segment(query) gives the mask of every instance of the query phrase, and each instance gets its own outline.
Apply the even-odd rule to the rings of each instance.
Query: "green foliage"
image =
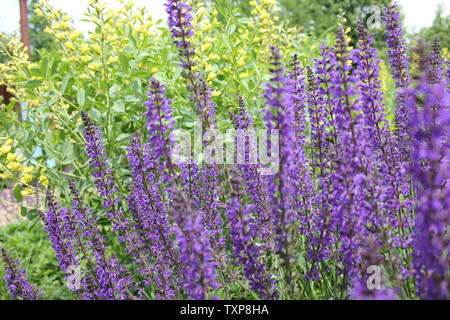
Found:
[[[13,224],[0,228],[0,247],[4,248],[11,254],[14,259],[19,258],[21,262],[21,266],[26,270],[30,283],[42,290],[44,299],[72,299],[72,293],[66,288],[64,277],[60,270],[53,250],[47,234],[40,223],[35,220],[31,222],[27,220],[16,224]],[[3,280],[4,273],[3,266],[0,269],[0,300],[10,299],[5,283]]]

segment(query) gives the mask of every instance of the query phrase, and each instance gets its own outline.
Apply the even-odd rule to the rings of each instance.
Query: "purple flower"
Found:
[[[253,225],[257,223],[252,217],[255,206],[253,204],[247,205],[242,201],[246,196],[241,187],[242,181],[237,177],[233,177],[231,182],[233,190],[233,194],[227,205],[227,214],[229,218],[231,228],[230,232],[233,243],[234,253],[239,263],[243,265],[245,277],[249,280],[251,289],[258,293],[262,299],[272,299],[278,297],[274,281],[263,263],[263,252],[261,247],[255,244],[254,238],[257,236],[256,229]]]
[[[120,198],[116,195],[117,189],[110,164],[103,145],[103,137],[98,127],[94,125],[93,121],[89,117],[85,111],[81,111],[82,117],[85,126],[84,131],[84,135],[86,142],[85,146],[89,159],[90,165],[97,189],[103,201],[103,206],[107,211],[107,215],[109,219],[113,224],[113,230],[119,234],[119,240],[126,245],[128,251],[131,252],[135,251],[134,246],[134,236],[131,231],[131,221],[125,214],[120,206]]]
[[[295,219],[293,192],[294,181],[292,181],[294,157],[294,148],[296,141],[295,131],[293,125],[295,117],[293,106],[293,83],[285,75],[285,69],[281,61],[281,56],[278,48],[271,47],[271,70],[272,77],[266,85],[266,91],[264,96],[267,109],[264,120],[268,129],[279,130],[279,167],[277,173],[268,177],[268,181],[267,190],[270,202],[272,222],[274,226],[276,249],[282,259],[282,263],[286,269],[285,276],[286,282],[290,285],[293,291],[295,285],[293,278],[291,264],[291,243],[293,228],[293,223]],[[268,145],[277,142],[268,140]]]
[[[165,5],[168,14],[169,24],[171,31],[174,44],[179,48],[179,53],[181,57],[181,65],[184,70],[183,77],[189,81],[188,90],[194,94],[190,97],[197,108],[197,112],[203,122],[205,128],[215,125],[215,113],[216,115],[215,104],[211,100],[211,91],[203,80],[200,74],[193,71],[195,64],[193,58],[195,53],[190,40],[193,34],[191,19],[192,21],[191,12],[192,8],[187,4],[185,0],[169,0]]]
[[[182,267],[184,286],[190,299],[201,300],[207,298],[210,290],[218,287],[217,281],[216,270],[217,263],[212,260],[210,236],[204,230],[200,215],[196,214],[193,210],[190,202],[178,187],[173,186],[171,191],[173,195],[173,214],[177,225],[174,229],[176,242],[180,253],[181,269]]]
[[[239,95],[239,106],[237,114],[231,116],[235,131],[235,157],[237,161],[237,167],[240,173],[248,195],[254,205],[254,210],[258,223],[254,224],[258,238],[267,245],[267,240],[269,239],[271,227],[270,220],[270,213],[268,209],[268,202],[266,198],[265,187],[265,182],[259,171],[260,166],[256,160],[257,150],[256,141],[252,140],[252,136],[256,138],[256,131],[252,128],[253,124],[253,120],[246,110],[246,106],[243,98]]]
[[[409,70],[409,60],[405,43],[403,36],[403,32],[400,18],[399,7],[397,3],[384,9],[383,21],[385,25],[385,31],[386,41],[388,48],[388,55],[392,70],[392,74],[396,82],[396,85],[399,89],[408,87],[411,83],[411,80]],[[396,135],[399,149],[404,158],[409,154],[408,147],[408,137],[409,137],[407,125],[408,125],[408,114],[405,105],[405,98],[400,91],[397,95],[397,103],[395,113]]]
[[[15,262],[13,262],[4,248],[0,248],[1,256],[1,260],[3,261],[6,274],[4,278],[7,284],[7,287],[11,296],[15,299],[20,300],[37,300],[42,296],[41,291],[37,292],[27,279],[27,276],[24,269],[20,268],[20,263],[18,258]]]
[[[146,125],[149,131],[149,140],[152,151],[156,160],[160,160],[163,158],[167,161],[171,158],[170,147],[173,143],[172,134],[175,122],[172,118],[172,109],[170,105],[171,101],[165,97],[165,87],[159,83],[156,79],[151,79],[150,84],[150,89],[148,93],[149,99],[144,104],[147,108],[145,115],[147,117],[147,121]]]
[[[158,149],[150,145],[158,140],[150,138],[151,143],[143,145],[140,142],[139,136],[135,135],[132,140],[132,145],[128,148],[128,157],[130,162],[134,180],[134,187],[129,200],[134,213],[134,221],[136,228],[133,233],[135,238],[134,243],[137,257],[136,261],[140,266],[139,271],[144,277],[144,284],[149,287],[154,279],[158,289],[157,297],[161,299],[173,299],[175,295],[178,286],[175,280],[175,275],[174,268],[178,265],[172,243],[172,235],[166,208],[167,204],[161,196],[160,191],[162,185],[159,180],[160,168],[158,167],[157,160]]]
[[[59,264],[62,271],[66,271],[71,267],[79,266],[79,262],[76,256],[73,240],[75,237],[73,233],[74,231],[70,226],[64,223],[64,221],[69,213],[67,208],[61,208],[49,191],[47,194],[48,209],[45,213],[41,213],[42,220],[48,233]]]
[[[422,78],[417,88],[409,92],[407,103],[410,113],[410,119],[412,147],[412,159],[411,170],[414,185],[416,190],[415,195],[416,216],[413,245],[414,249],[414,257],[413,261],[418,294],[424,299],[450,299],[450,278],[448,272],[450,268],[449,250],[450,236],[449,230],[450,224],[450,114],[450,97],[446,89],[445,83],[435,84],[428,83],[426,78]]]
[[[355,300],[396,300],[396,294],[394,290],[386,287],[386,283],[384,277],[384,271],[382,267],[384,263],[384,258],[380,251],[380,242],[373,237],[369,237],[362,240],[361,243],[362,244],[360,253],[361,259],[361,271],[353,277],[353,287],[350,294],[350,297]]]
[[[97,218],[90,208],[82,201],[80,195],[73,182],[69,180],[69,186],[72,197],[72,211],[73,217],[76,222],[76,228],[79,232],[78,236],[80,245],[79,249],[82,253],[86,263],[87,269],[81,283],[83,287],[82,299],[128,299],[128,289],[132,284],[132,280],[127,269],[123,265],[119,265],[116,258],[107,258],[106,248],[104,245],[104,239],[97,227]]]
[[[428,67],[427,78],[428,83],[433,84],[437,84],[441,83],[444,79],[443,68],[444,64],[444,60],[441,56],[441,50],[439,40],[435,38],[429,59],[429,63]]]

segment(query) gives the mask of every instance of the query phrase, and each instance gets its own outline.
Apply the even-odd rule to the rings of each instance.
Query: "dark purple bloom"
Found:
[[[410,118],[412,146],[412,159],[411,172],[413,176],[413,182],[416,189],[415,195],[416,215],[413,246],[415,250],[413,260],[415,271],[415,277],[419,295],[426,299],[449,299],[450,285],[450,279],[448,271],[450,267],[449,249],[450,239],[450,112],[450,96],[446,90],[445,83],[431,84],[423,77],[416,89],[409,92],[407,104],[411,114]]]
[[[403,31],[400,19],[399,5],[395,2],[393,5],[384,9],[383,21],[385,25],[386,42],[388,47],[388,55],[392,70],[392,74],[396,82],[396,86],[400,89],[408,87],[411,83],[411,80],[409,70],[409,60],[405,43],[403,36]],[[398,91],[395,115],[395,119],[397,140],[399,151],[404,155],[403,158],[408,158],[409,151],[407,146],[409,137],[407,125],[408,125],[408,112],[405,106],[405,98],[402,94]]]
[[[62,271],[67,271],[68,269],[79,265],[79,262],[76,256],[73,240],[74,239],[73,230],[66,224],[64,222],[65,217],[69,214],[68,209],[63,207],[61,208],[49,191],[47,194],[48,210],[44,213],[41,214],[45,227],[48,233],[59,264]]]
[[[156,160],[160,160],[164,158],[166,162],[171,157],[170,148],[173,142],[172,135],[175,123],[172,117],[172,109],[170,105],[171,101],[165,97],[165,87],[159,83],[156,79],[151,79],[150,84],[150,89],[148,93],[149,99],[144,104],[147,108],[145,115],[147,117],[147,121],[146,125],[149,131],[149,136],[150,146]]]
[[[26,275],[25,270],[20,267],[19,259],[13,262],[4,248],[0,248],[1,259],[3,262],[6,273],[4,277],[5,281],[6,281],[9,292],[14,299],[21,300],[37,300],[42,296],[41,292],[37,292],[33,286],[29,282]]]
[[[128,272],[124,266],[119,264],[116,258],[107,258],[106,248],[104,245],[104,239],[97,227],[97,218],[90,208],[82,201],[80,195],[73,182],[69,180],[69,186],[72,197],[72,206],[71,211],[76,222],[76,228],[78,232],[79,244],[78,250],[82,253],[83,257],[86,261],[87,269],[81,282],[84,290],[81,294],[83,299],[128,299],[128,289],[132,284],[132,280]]]
[[[285,74],[285,69],[282,63],[279,49],[275,47],[271,47],[271,70],[272,77],[270,82],[266,83],[266,91],[264,96],[267,109],[265,119],[267,128],[271,130],[279,130],[279,159],[276,159],[278,167],[276,173],[268,177],[267,190],[270,202],[272,221],[274,229],[276,249],[282,259],[285,269],[285,281],[294,289],[294,284],[291,265],[292,253],[291,241],[295,217],[293,193],[294,182],[292,180],[294,157],[294,148],[296,141],[295,131],[293,125],[295,117],[293,106],[293,84]],[[278,142],[269,140],[268,146]]]
[[[268,208],[268,203],[265,192],[264,179],[260,174],[259,170],[260,166],[257,162],[257,158],[256,131],[253,127],[253,120],[246,110],[246,106],[243,98],[239,95],[239,105],[237,115],[232,115],[232,119],[235,130],[235,156],[238,168],[248,195],[254,205],[254,210],[258,223],[254,224],[259,239],[266,243],[270,235],[271,226],[270,223],[270,214]]]
[[[147,287],[151,285],[153,279],[158,289],[157,298],[164,299],[173,299],[178,288],[174,271],[177,263],[172,242],[169,221],[166,208],[167,204],[159,193],[163,185],[159,182],[160,169],[157,156],[162,154],[158,152],[158,148],[150,145],[159,139],[152,139],[153,135],[149,136],[151,143],[142,145],[137,134],[132,138],[132,145],[128,148],[128,155],[134,179],[134,186],[130,199],[134,216],[134,221],[136,228],[133,233],[136,261],[140,266],[139,271],[144,277],[144,283]]]
[[[126,245],[129,252],[134,251],[134,236],[131,231],[131,221],[125,214],[120,206],[120,198],[116,195],[117,189],[110,164],[103,144],[103,137],[98,127],[94,125],[93,121],[89,117],[85,111],[81,112],[85,127],[84,130],[84,135],[86,142],[85,146],[89,159],[90,164],[97,188],[103,202],[103,206],[107,211],[107,215],[109,219],[113,224],[113,230],[119,234],[119,240]]]
[[[169,1],[165,4],[174,43],[179,49],[179,53],[181,57],[181,65],[184,70],[183,75],[189,82],[188,90],[193,93],[191,98],[197,108],[197,113],[203,122],[205,128],[215,125],[215,113],[216,115],[215,104],[211,100],[211,91],[203,80],[200,74],[193,71],[195,63],[193,59],[195,53],[192,45],[190,39],[193,36],[191,10],[193,9],[187,4],[185,0],[167,0]]]
[[[204,228],[200,216],[193,210],[190,202],[179,188],[174,185],[171,190],[173,195],[173,214],[177,225],[174,229],[176,242],[180,253],[181,266],[184,278],[184,287],[190,299],[201,300],[207,298],[209,290],[218,288],[216,270],[217,263],[213,262],[212,251],[211,253],[212,246],[208,233],[204,232]]]
[[[257,235],[254,225],[257,221],[252,216],[255,206],[252,204],[246,206],[244,202],[245,194],[241,187],[242,183],[241,179],[237,177],[233,177],[231,182],[233,190],[233,194],[227,205],[227,212],[230,222],[231,230],[230,232],[233,243],[234,253],[239,263],[243,265],[245,277],[249,280],[251,289],[258,293],[262,299],[272,299],[277,297],[274,281],[263,263],[263,252],[261,246],[256,245],[254,240]]]

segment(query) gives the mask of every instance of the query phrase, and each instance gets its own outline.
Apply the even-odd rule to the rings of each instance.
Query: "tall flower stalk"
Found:
[[[395,113],[396,134],[398,147],[404,159],[408,159],[409,152],[408,143],[409,134],[408,133],[408,112],[405,105],[405,97],[402,93],[402,89],[407,88],[411,83],[411,79],[409,69],[409,65],[410,65],[405,42],[403,38],[403,31],[400,19],[400,10],[398,4],[394,2],[394,4],[384,9],[383,21],[385,26],[385,35],[388,48],[388,54],[393,76],[398,89]]]
[[[450,260],[448,249],[450,242],[450,164],[450,97],[445,88],[445,83],[433,84],[423,78],[416,90],[410,92],[407,102],[411,114],[410,123],[412,130],[411,137],[413,142],[411,171],[416,192],[415,202],[416,208],[416,218],[413,244],[414,248],[414,257],[415,277],[419,295],[426,299],[449,299],[450,277],[448,271],[450,267]]]
[[[1,259],[3,263],[6,274],[4,278],[7,284],[7,287],[11,296],[17,300],[37,300],[42,296],[41,292],[36,291],[36,290],[29,282],[26,274],[24,269],[20,267],[20,263],[18,259],[13,262],[5,248],[0,248]]]

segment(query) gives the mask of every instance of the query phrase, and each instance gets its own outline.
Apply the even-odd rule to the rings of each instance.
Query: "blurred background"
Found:
[[[390,0],[317,0],[313,1],[307,0],[278,0],[279,5],[288,24],[303,27],[305,31],[319,35],[327,31],[339,15],[345,17],[352,26],[362,17],[377,19],[376,15],[381,8],[389,4]],[[404,23],[410,39],[429,34],[440,34],[444,37],[449,29],[450,13],[450,0],[397,0],[402,7]],[[30,21],[31,32],[38,31],[44,28],[35,17],[32,9],[37,0],[0,0],[1,7],[0,14],[0,32],[8,34],[20,31],[20,1],[27,2]],[[78,31],[87,32],[93,29],[93,25],[83,21],[84,14],[90,0],[67,1],[63,0],[49,0],[48,3],[71,16]],[[134,0],[136,5],[145,5],[156,19],[165,19],[164,0]],[[246,11],[250,11],[250,0],[234,0],[235,5]],[[120,5],[115,1],[109,1],[108,7],[115,8]],[[442,47],[449,47],[444,42]],[[232,0],[214,0],[218,1],[234,1]]]

